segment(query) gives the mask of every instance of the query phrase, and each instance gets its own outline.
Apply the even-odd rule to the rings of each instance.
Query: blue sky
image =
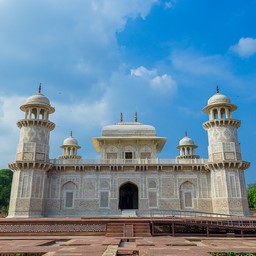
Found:
[[[55,158],[62,153],[59,147],[71,130],[81,146],[80,154],[84,158],[98,158],[89,139],[94,136],[100,136],[102,126],[118,122],[121,110],[125,121],[133,121],[134,112],[138,112],[139,122],[156,126],[158,135],[169,138],[159,158],[175,158],[178,153],[176,146],[186,131],[199,147],[196,152],[203,158],[207,158],[207,134],[201,126],[209,118],[201,111],[215,91],[217,83],[221,92],[229,97],[233,103],[238,105],[238,109],[234,114],[234,118],[242,120],[239,136],[244,160],[251,162],[251,167],[246,172],[247,183],[256,182],[255,170],[256,166],[256,51],[256,0],[213,1],[197,0],[192,1],[178,0],[124,0],[120,1],[108,0],[75,0],[71,1],[31,0],[0,0],[0,114],[1,168],[6,168],[8,162],[15,160],[15,153],[20,131],[16,126],[16,121],[24,117],[18,107],[31,95],[37,92],[38,84],[42,83],[44,93],[50,100],[56,111],[51,118],[57,125],[51,136],[51,158]]]

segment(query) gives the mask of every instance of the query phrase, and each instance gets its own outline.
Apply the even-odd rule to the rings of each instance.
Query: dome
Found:
[[[137,122],[121,122],[114,125],[108,125],[102,128],[102,136],[107,137],[155,137],[156,135],[156,131],[154,127],[149,125],[145,125]]]
[[[229,98],[226,96],[220,93],[217,93],[211,97],[208,101],[208,105],[219,104],[229,104],[231,103]]]
[[[67,138],[66,138],[63,143],[63,146],[78,146],[78,141],[74,138],[71,136]]]
[[[48,108],[49,112],[52,113],[55,111],[53,107],[50,104],[50,103],[49,99],[45,96],[39,91],[39,92],[34,95],[27,98],[26,102],[19,108],[23,111],[27,111],[25,110],[30,106],[36,106],[40,105],[45,107]]]
[[[191,146],[195,148],[197,147],[192,139],[186,135],[186,136],[182,138],[179,142],[179,145],[176,147],[179,148],[185,146]]]
[[[230,111],[233,111],[237,109],[237,106],[231,103],[230,99],[226,96],[220,93],[219,94],[219,89],[217,85],[216,90],[216,94],[214,94],[210,99],[209,97],[208,103],[206,107],[204,107],[203,111],[206,113],[210,114],[211,110],[212,109],[216,107],[228,107]]]
[[[39,104],[50,105],[50,103],[49,99],[42,94],[40,93],[38,93],[32,96],[27,99],[25,104],[34,104],[38,105]]]
[[[77,140],[72,137],[68,137],[70,138],[67,138],[64,140],[63,145],[72,145],[77,146],[78,144]]]

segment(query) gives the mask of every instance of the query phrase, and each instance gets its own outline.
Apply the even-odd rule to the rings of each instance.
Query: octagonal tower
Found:
[[[240,146],[238,140],[237,130],[240,126],[240,121],[232,118],[233,111],[237,109],[236,105],[232,104],[229,98],[219,92],[218,85],[217,87],[216,94],[209,99],[207,106],[202,110],[209,115],[209,120],[203,124],[204,129],[208,131],[208,163],[206,166],[211,172],[211,183],[212,193],[213,211],[219,213],[244,215],[248,215],[249,213],[244,174],[244,170],[249,167],[249,163],[242,161]]]
[[[50,131],[54,130],[55,124],[49,120],[49,115],[55,111],[47,97],[44,96],[41,92],[41,84],[39,87],[38,93],[28,98],[25,103],[20,108],[25,114],[25,118],[17,122],[17,125],[20,129],[20,137],[16,155],[16,161],[8,165],[14,171],[11,194],[9,213],[8,217],[43,217],[43,206],[45,182],[46,178],[46,173],[50,168],[51,166],[49,162],[49,143]]]

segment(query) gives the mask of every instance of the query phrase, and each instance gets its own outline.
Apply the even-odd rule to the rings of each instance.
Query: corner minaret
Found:
[[[244,170],[249,167],[249,163],[242,161],[240,146],[238,140],[237,130],[240,126],[240,121],[233,119],[232,114],[237,109],[236,105],[232,104],[229,98],[219,92],[219,88],[217,86],[215,95],[209,98],[207,106],[202,110],[209,115],[209,120],[203,124],[204,129],[208,131],[208,163],[206,166],[211,172],[211,181],[213,204],[213,211],[229,214],[249,215],[244,175]]]
[[[25,118],[17,122],[17,125],[20,129],[20,137],[16,155],[16,162],[10,163],[9,166],[14,172],[13,178],[9,213],[8,217],[43,217],[43,212],[44,188],[45,187],[46,173],[50,168],[51,164],[49,162],[49,143],[50,131],[54,130],[55,124],[49,120],[49,115],[55,111],[51,105],[47,97],[44,96],[41,92],[41,83],[38,92],[38,93],[28,98],[25,103],[20,108],[25,114]]]

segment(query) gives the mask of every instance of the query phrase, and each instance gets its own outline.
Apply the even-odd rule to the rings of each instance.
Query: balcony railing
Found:
[[[155,158],[157,159],[71,159],[73,160],[67,159],[51,159],[50,162],[54,164],[60,164],[58,165],[65,164],[70,164],[89,165],[129,165],[129,164],[133,165],[137,165],[158,164],[164,164],[168,165],[183,164],[205,164],[207,163],[207,159],[161,159]]]

